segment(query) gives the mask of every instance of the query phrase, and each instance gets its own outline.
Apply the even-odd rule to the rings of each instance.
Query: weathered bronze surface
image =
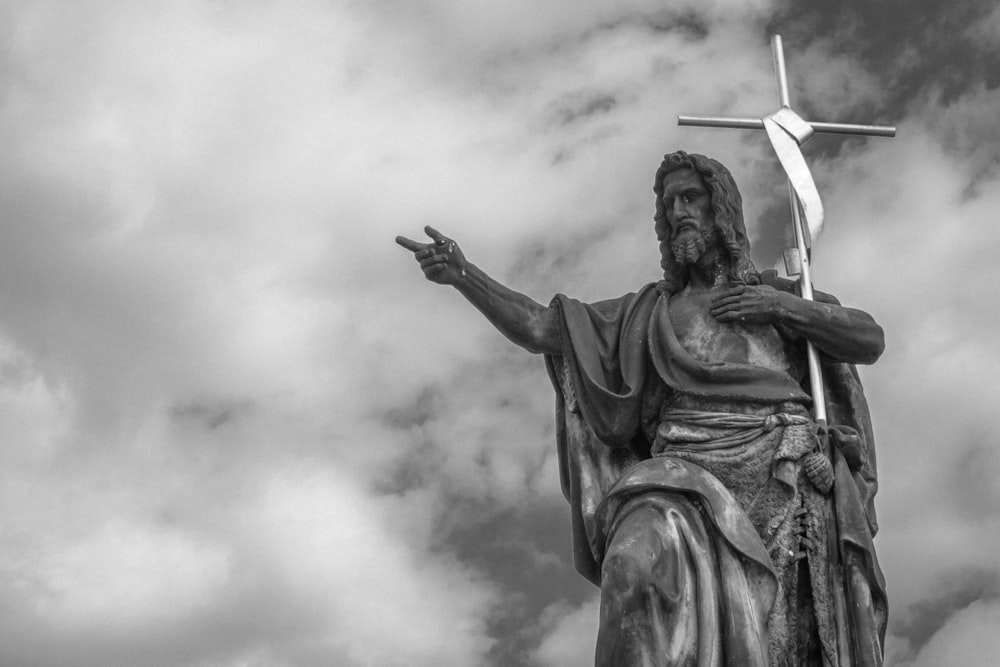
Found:
[[[557,432],[562,487],[571,505],[576,569],[602,589],[597,666],[672,665],[881,665],[886,618],[885,587],[871,540],[877,529],[873,501],[877,485],[873,436],[867,407],[854,365],[874,363],[883,350],[883,332],[871,316],[818,291],[810,301],[799,297],[795,283],[755,269],[750,257],[739,191],[726,167],[702,155],[667,154],[655,177],[655,226],[664,279],[618,298],[588,305],[560,294],[547,307],[498,283],[466,259],[455,242],[429,227],[430,244],[397,237],[397,242],[413,253],[429,281],[454,286],[508,338],[529,351],[544,354],[557,397]],[[826,381],[826,430],[812,419],[805,348],[808,340],[819,352]]]

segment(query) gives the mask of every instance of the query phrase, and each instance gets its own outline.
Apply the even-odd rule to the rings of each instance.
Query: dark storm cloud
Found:
[[[556,121],[562,124],[567,124],[591,116],[605,114],[616,106],[617,102],[614,96],[610,94],[592,93],[578,93],[566,96],[557,102],[553,114]]]
[[[223,426],[244,414],[253,410],[255,406],[254,401],[247,399],[232,399],[207,402],[199,401],[177,404],[170,411],[171,417],[183,423],[194,424],[212,430]]]

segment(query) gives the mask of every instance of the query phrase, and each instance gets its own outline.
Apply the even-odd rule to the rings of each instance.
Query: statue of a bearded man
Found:
[[[886,618],[884,582],[871,541],[877,529],[873,501],[877,484],[870,418],[854,365],[873,363],[884,350],[883,332],[871,316],[818,292],[814,302],[798,296],[793,282],[756,270],[751,260],[739,191],[728,170],[715,160],[681,151],[666,156],[655,176],[655,229],[660,245],[663,280],[616,299],[586,304],[560,294],[546,307],[498,283],[466,259],[455,242],[429,227],[430,244],[396,238],[415,255],[428,280],[454,286],[508,338],[529,351],[544,354],[557,396],[558,450],[563,491],[571,505],[576,569],[602,589],[596,664],[603,667],[678,665],[881,665]],[[821,352],[828,389],[829,433],[820,433],[811,417],[804,343],[808,340]]]

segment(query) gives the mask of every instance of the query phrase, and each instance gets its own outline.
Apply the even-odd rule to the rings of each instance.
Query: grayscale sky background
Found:
[[[872,313],[887,331],[887,352],[875,367],[861,369],[875,420],[882,480],[878,547],[890,591],[889,665],[993,665],[1000,652],[1000,456],[996,440],[1000,178],[1000,13],[991,2],[710,0],[668,2],[347,0],[324,2],[1,2],[0,12],[0,665],[18,667],[538,666],[586,665],[592,660],[598,592],[571,568],[568,506],[560,494],[554,447],[553,395],[541,360],[510,345],[452,290],[424,282],[412,258],[392,242],[396,233],[418,238],[428,222],[460,241],[473,263],[545,304],[557,291],[590,301],[621,295],[659,277],[651,179],[663,154],[679,148],[714,156],[729,165],[742,189],[758,268],[776,266],[789,216],[780,172],[762,133],[677,128],[678,113],[762,116],[777,108],[768,35],[783,33],[795,106],[809,119],[897,124],[896,140],[816,138],[805,147],[828,212],[814,256],[816,286]]]

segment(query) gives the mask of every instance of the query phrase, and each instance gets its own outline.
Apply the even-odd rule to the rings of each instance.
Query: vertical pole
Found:
[[[807,340],[807,361],[810,379],[814,418],[822,431],[826,431],[827,417],[825,399],[825,389],[818,351],[811,342]],[[793,226],[796,245],[799,254],[800,274],[800,289],[802,298],[813,301],[814,297],[812,287],[809,251],[806,246],[806,239],[803,227],[803,221],[799,211],[799,204],[797,196],[792,190]]]
[[[772,52],[777,81],[780,105],[783,107],[790,107],[790,101],[785,64],[783,53],[782,37],[776,34],[772,36]]]
[[[814,297],[811,278],[809,250],[807,246],[808,232],[804,226],[799,199],[790,181],[788,181],[789,198],[791,205],[795,242],[799,257],[800,275],[800,289],[802,298],[812,301]],[[814,417],[821,430],[825,432],[827,424],[824,385],[818,352],[812,343],[807,340],[807,359],[813,402]],[[781,35],[773,35],[772,40],[772,52],[777,82],[779,98],[782,107],[786,108],[790,107],[790,101]]]

